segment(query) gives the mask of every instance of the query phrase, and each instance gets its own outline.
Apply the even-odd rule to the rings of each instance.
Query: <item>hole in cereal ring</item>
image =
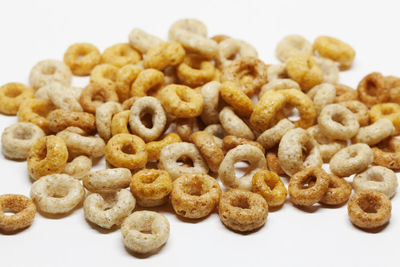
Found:
[[[130,144],[123,144],[122,148],[121,149],[122,152],[128,154],[135,154],[136,152],[136,151],[132,145]]]
[[[373,198],[369,196],[367,196],[364,198],[359,199],[359,203],[358,204],[363,211],[367,213],[377,213],[377,211],[379,208],[380,207],[378,202]]]
[[[335,113],[332,117],[332,120],[342,125],[343,125],[342,122],[344,118],[343,119],[343,114],[339,113]]]
[[[366,87],[366,91],[368,95],[372,96],[376,96],[378,90],[377,89],[376,84],[372,81],[368,81]]]
[[[381,175],[377,173],[370,173],[372,174],[368,176],[368,180],[371,181],[379,182],[383,182],[384,180],[382,176],[383,175]]]
[[[13,136],[15,139],[24,140],[30,140],[33,136],[33,132],[31,131],[27,131],[24,129],[18,128],[13,132]]]
[[[232,199],[231,204],[232,206],[237,207],[243,209],[250,209],[250,205],[247,198],[243,196],[239,196],[239,197]]]
[[[301,188],[303,189],[307,189],[315,185],[316,181],[316,177],[313,175],[309,177],[308,178],[304,183],[303,183]]]
[[[178,165],[183,166],[192,167],[194,166],[193,162],[191,158],[184,155],[182,155],[182,156],[178,158],[177,163]]]
[[[11,89],[13,90],[8,90],[5,92],[5,96],[12,98],[14,98],[20,95],[21,95],[22,91],[18,89]]]
[[[142,123],[145,127],[150,129],[153,128],[153,111],[150,109],[143,109],[140,115],[140,119]]]
[[[38,159],[40,160],[44,160],[46,158],[47,154],[47,146],[45,145],[37,154]]]
[[[249,162],[245,161],[239,161],[234,164],[235,171],[235,175],[238,177],[241,177],[248,173],[252,170],[250,167],[250,166]]]
[[[152,183],[158,178],[158,174],[153,174],[155,175],[151,174],[153,175],[146,175],[140,176],[140,181],[145,184],[150,184]]]
[[[14,210],[9,208],[5,208],[3,211],[3,214],[6,216],[11,216],[17,214],[15,213],[19,213],[18,212]]]
[[[62,186],[56,186],[56,188],[53,188],[53,189],[51,193],[51,197],[56,198],[62,198],[66,196],[67,196],[67,195],[69,191],[68,189]]]
[[[200,196],[204,194],[203,186],[203,182],[201,180],[197,179],[194,179],[185,184],[184,189],[185,193],[186,193],[193,196]]]

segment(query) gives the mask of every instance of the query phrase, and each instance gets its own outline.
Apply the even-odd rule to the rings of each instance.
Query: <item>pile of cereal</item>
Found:
[[[326,205],[339,207],[348,202],[348,213],[352,223],[362,229],[383,227],[390,219],[392,198],[398,185],[395,170],[400,169],[400,140],[394,137],[400,133],[400,78],[373,73],[362,78],[356,90],[338,83],[339,71],[350,68],[356,53],[348,44],[329,36],[320,36],[311,43],[299,35],[289,35],[278,43],[275,53],[282,64],[268,65],[258,58],[257,50],[245,41],[221,35],[208,38],[206,26],[196,19],[181,19],[169,28],[168,41],[164,41],[139,29],[134,29],[129,36],[129,43],[114,44],[102,53],[90,43],[72,44],[65,53],[64,61],[44,60],[34,66],[29,77],[30,87],[20,83],[9,83],[0,87],[0,113],[18,116],[18,122],[6,128],[2,134],[2,153],[10,160],[26,160],[32,184],[30,197],[10,194],[0,196],[0,230],[11,232],[31,226],[37,209],[46,214],[63,214],[71,212],[82,202],[86,220],[103,228],[120,227],[124,244],[135,253],[155,253],[169,238],[169,222],[162,214],[152,211],[134,211],[136,204],[144,208],[171,205],[177,215],[191,219],[205,218],[217,208],[222,224],[234,231],[255,231],[266,223],[269,209],[279,209],[289,199],[296,206]],[[73,76],[90,76],[90,83],[83,89],[70,86]],[[91,171],[92,162],[104,156],[108,167],[103,170]],[[238,177],[234,165],[239,162],[247,162],[249,166],[242,177]],[[290,177],[287,190],[280,176]],[[323,163],[329,163],[331,174],[322,169]],[[4,209],[14,210],[15,215],[5,216]],[[353,175],[352,185],[345,179]]]

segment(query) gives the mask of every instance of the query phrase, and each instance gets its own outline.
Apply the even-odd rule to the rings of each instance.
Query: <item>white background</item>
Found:
[[[398,5],[395,1],[235,1],[108,1],[2,1],[0,3],[0,84],[17,81],[27,83],[31,67],[40,60],[50,58],[62,60],[63,54],[69,45],[76,42],[89,42],[97,45],[101,50],[115,43],[126,42],[131,28],[137,27],[161,37],[166,38],[169,25],[178,18],[193,17],[202,20],[208,27],[210,35],[223,34],[246,40],[257,48],[261,59],[270,64],[278,62],[274,55],[275,44],[284,36],[293,33],[301,34],[311,41],[320,34],[335,36],[351,44],[357,53],[354,65],[350,70],[340,74],[340,81],[355,88],[362,77],[372,71],[379,71],[386,75],[399,75],[400,48]],[[38,214],[32,226],[17,235],[0,235],[0,266],[81,266],[85,264],[92,266],[187,266],[229,266],[301,266],[399,266],[400,210],[400,200],[397,194],[392,200],[393,207],[391,223],[379,233],[363,232],[349,222],[346,205],[339,208],[324,208],[320,207],[307,211],[296,208],[288,201],[281,210],[270,213],[266,225],[257,232],[243,235],[232,232],[223,226],[215,212],[203,220],[191,222],[180,220],[168,207],[162,210],[171,224],[170,240],[159,253],[147,258],[138,258],[128,253],[124,248],[119,231],[101,231],[90,226],[85,220],[81,208],[65,218],[46,218]],[[29,194],[31,183],[27,174],[26,162],[17,162],[6,160],[0,155],[0,194],[9,193]],[[0,116],[0,130],[16,121],[16,117]],[[84,85],[86,80],[74,80],[76,85]]]

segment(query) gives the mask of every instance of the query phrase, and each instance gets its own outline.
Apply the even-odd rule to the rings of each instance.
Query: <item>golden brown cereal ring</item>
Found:
[[[105,87],[110,87],[115,88],[116,84],[118,69],[117,67],[110,64],[100,64],[96,66],[95,66],[90,75],[90,82],[93,83],[97,83]]]
[[[22,229],[26,228],[32,224],[36,213],[36,207],[30,198],[22,195],[10,194],[0,195],[0,230],[7,232],[13,232]],[[3,213],[7,210],[11,210],[16,214],[9,215],[9,216]]]
[[[203,110],[201,114],[201,118],[204,123],[207,124],[214,124],[219,122],[219,107],[220,103],[219,96],[220,88],[221,84],[217,81],[212,81],[202,86],[201,90],[201,94],[203,97],[204,101]]]
[[[101,60],[101,56],[100,52],[97,47],[89,43],[75,43],[68,47],[68,48],[64,55],[64,61],[68,66],[71,70],[74,75],[81,76],[85,76],[89,75],[94,67],[99,64]]]
[[[266,169],[266,160],[264,155],[260,149],[252,145],[244,144],[245,145],[240,145],[228,151],[220,165],[218,172],[220,178],[223,185],[229,188],[238,188],[246,190],[251,190],[252,185],[251,180],[255,172],[261,170]],[[236,177],[234,164],[241,161],[245,161],[249,163],[249,171],[239,178]]]
[[[17,114],[19,122],[29,122],[34,124],[38,126],[47,133],[49,132],[49,122],[47,118],[48,114],[54,109],[54,105],[48,100],[41,99],[37,99],[31,98],[33,99],[28,99],[23,102],[20,107]]]
[[[221,111],[219,115],[219,119],[222,126],[227,134],[252,140],[255,138],[254,134],[247,124],[240,118],[236,115],[234,111],[229,107],[224,107]]]
[[[396,170],[400,169],[400,140],[396,138],[392,137],[386,141],[381,143],[378,148],[377,146],[372,148],[374,156],[374,164],[386,167],[391,169]]]
[[[88,134],[83,130],[76,127],[69,127],[64,130],[57,133],[57,136],[63,139],[68,149],[70,156],[87,155],[85,156],[96,158],[100,157],[104,155],[105,144],[104,140],[99,137],[91,136],[85,136]]]
[[[285,36],[278,44],[277,44],[275,52],[278,59],[283,62],[287,61],[292,55],[300,53],[304,53],[310,55],[312,54],[312,44],[302,36],[294,34]]]
[[[361,228],[366,229],[371,229],[379,227],[384,225],[389,222],[391,216],[391,212],[392,206],[390,201],[388,197],[384,194],[380,192],[376,191],[369,190],[367,191],[362,191],[357,193],[352,196],[348,204],[348,212],[351,222],[355,225]]]
[[[160,91],[159,96],[161,103],[166,111],[171,114],[179,118],[189,118],[196,117],[200,115],[202,111],[204,102],[202,96],[194,90],[187,86],[181,85],[172,84],[165,87]]]
[[[229,64],[234,60],[240,57],[250,56],[253,57],[258,57],[258,53],[254,47],[248,43],[242,40],[227,37],[223,40],[219,41],[215,40],[218,44],[218,56],[217,58],[218,62],[221,66],[225,66]]]
[[[68,152],[67,147],[63,139],[54,135],[50,135],[38,139],[31,149],[27,160],[28,166],[28,170],[31,178],[36,180],[43,176],[50,174],[56,173],[60,173],[63,171],[68,159]]]
[[[393,76],[386,76],[385,79],[385,85],[390,91],[390,101],[388,102],[400,103],[400,78]]]
[[[266,170],[260,170],[253,175],[252,182],[252,191],[261,195],[267,202],[269,207],[275,207],[283,205],[286,199],[287,191],[283,183],[280,178],[276,173]]]
[[[66,174],[52,174],[43,177],[32,184],[30,194],[32,199],[36,204],[38,209],[44,212],[52,214],[57,214],[70,212],[72,210],[83,200],[85,191],[80,181]]]
[[[352,100],[348,101],[338,102],[338,104],[340,104],[344,106],[354,113],[360,125],[361,126],[365,126],[369,124],[369,111],[367,106],[361,102],[356,100]]]
[[[131,96],[131,87],[134,82],[142,70],[139,66],[131,64],[128,64],[121,68],[117,71],[116,84],[116,92],[118,96],[120,102],[124,101],[130,98]]]
[[[342,149],[335,154],[331,159],[329,163],[331,171],[336,175],[340,177],[346,177],[351,175],[355,173],[359,173],[365,170],[373,161],[373,153],[371,149],[368,145],[359,143],[361,144],[355,144]]]
[[[148,69],[141,71],[134,82],[131,87],[131,95],[134,96],[140,96],[140,97],[153,94],[158,92],[164,85],[164,75],[162,72],[155,69]]]
[[[299,128],[294,128],[296,129],[289,130],[282,138],[279,144],[278,155],[279,160],[282,168],[287,175],[291,176],[305,168],[312,167],[318,167],[322,166],[322,160],[318,146],[318,145],[314,138],[306,130]]]
[[[194,143],[204,159],[206,161],[209,168],[212,172],[217,173],[221,163],[224,158],[224,154],[221,149],[216,143],[212,135],[205,131],[197,131],[191,135],[190,139]]]
[[[235,113],[242,117],[249,117],[253,111],[254,107],[254,105],[251,99],[241,90],[237,87],[235,83],[227,81],[221,84],[220,89],[221,96],[226,103],[231,106],[235,111]]]
[[[258,136],[257,141],[259,143],[265,148],[268,149],[273,147],[278,144],[283,136],[284,135],[290,130],[294,128],[295,128],[295,126],[290,120],[286,119],[282,119],[274,126],[266,130],[261,134]]]
[[[331,104],[324,107],[321,112],[318,118],[318,124],[323,134],[332,139],[342,140],[346,140],[351,138],[356,135],[359,129],[359,124],[357,119],[355,115],[350,110],[343,106],[339,104]]]
[[[316,112],[318,115],[321,111],[326,105],[334,103],[334,102],[336,95],[336,90],[334,85],[327,83],[323,83],[313,87],[309,92],[308,90],[307,96],[310,97],[314,104],[315,110],[316,108]]]
[[[274,152],[269,152],[266,154],[266,158],[267,164],[268,169],[274,172],[280,176],[282,176],[286,175],[286,174],[281,167],[278,156],[276,151],[272,151]]]
[[[396,129],[395,135],[396,133],[396,135],[400,133],[400,105],[395,103],[382,103],[384,104],[379,104],[372,106],[371,111],[370,109],[369,116],[372,123],[373,123],[383,118],[387,118],[391,120],[393,124]]]
[[[338,82],[339,78],[339,69],[336,63],[333,61],[329,59],[320,57],[316,57],[314,58],[320,68],[322,72],[323,78],[323,82],[326,83],[334,84]]]
[[[124,189],[119,190],[119,191],[101,195],[96,193],[88,195],[84,201],[83,205],[85,218],[89,221],[99,226],[107,229],[111,229],[115,225],[120,225],[127,216],[129,216],[135,207],[135,199],[129,191],[129,190]]]
[[[60,83],[66,86],[70,86],[72,79],[72,75],[71,71],[65,63],[61,61],[55,60],[42,60],[35,65],[32,69],[30,73],[29,80],[32,89],[36,90],[42,87],[51,83],[56,82]]]
[[[208,82],[213,80],[215,73],[215,68],[211,61],[208,61],[196,54],[187,54],[184,59],[182,63],[177,66],[177,75],[180,81],[184,84],[191,87],[197,87],[203,85]]]
[[[131,133],[129,126],[129,118],[130,110],[125,110],[116,114],[112,117],[111,126],[111,135],[113,136],[117,134],[124,133]]]
[[[395,134],[395,129],[392,122],[388,119],[385,118],[381,119],[368,126],[362,127],[360,128],[358,133],[352,140],[353,143],[363,143],[367,144],[371,146],[376,144],[389,137]]]
[[[261,144],[255,141],[253,141],[243,138],[231,135],[228,135],[224,137],[222,141],[222,148],[224,152],[225,153],[226,153],[230,150],[240,145],[247,144],[255,146],[261,150],[264,155],[265,153],[265,151]]]
[[[133,48],[134,48],[139,51],[143,54],[147,53],[148,50],[153,47],[157,45],[162,43],[163,41],[157,37],[147,33],[140,29],[136,28],[135,28],[130,32],[129,37],[129,41]]]
[[[21,83],[8,83],[0,87],[0,113],[8,115],[16,115],[21,104],[24,100],[28,99],[33,98],[33,90]]]
[[[267,67],[262,61],[255,57],[246,56],[236,59],[230,64],[224,68],[222,76],[220,81],[231,81],[235,83],[246,95],[251,96],[257,93],[260,89],[268,80],[267,71]]]
[[[108,193],[120,190],[129,186],[131,178],[131,173],[129,169],[123,168],[115,168],[111,169],[99,170],[90,172],[84,175],[82,179],[84,187],[91,192],[102,193]]]
[[[163,42],[153,47],[147,51],[145,58],[142,65],[146,68],[151,68],[159,70],[163,70],[169,66],[175,66],[181,63],[184,59],[185,55],[185,51],[181,44],[174,42]]]
[[[330,180],[329,176],[322,168],[318,167],[310,167],[302,170],[294,174],[291,178],[289,183],[288,190],[290,197],[291,202],[296,205],[303,206],[311,206],[321,200],[328,190]]]
[[[205,174],[184,174],[176,179],[173,183],[173,186],[171,194],[171,203],[175,212],[179,215],[186,218],[196,219],[205,217],[213,211],[218,204],[222,193],[222,191],[217,181],[212,177]]]
[[[182,141],[178,134],[174,133],[169,133],[163,138],[159,141],[153,141],[146,144],[146,150],[148,154],[148,161],[155,161],[159,160],[160,154],[162,148],[169,144],[175,143],[178,142],[182,142]]]
[[[313,50],[317,52],[321,56],[332,60],[339,63],[339,66],[342,70],[347,69],[351,66],[355,56],[355,52],[353,48],[349,45],[338,39],[332,37],[326,36],[318,36],[314,41],[313,46]]]
[[[159,168],[167,171],[170,175],[173,180],[180,176],[184,174],[197,173],[208,173],[209,169],[207,165],[204,161],[201,155],[194,144],[183,142],[177,142],[165,146],[161,151],[159,159]],[[192,166],[187,166],[179,165],[177,161],[186,155],[192,162]]]
[[[147,161],[147,153],[145,149],[145,142],[139,137],[135,135],[127,134],[117,134],[112,137],[108,142],[105,149],[105,159],[115,167],[118,167],[132,169],[138,169],[142,168],[146,165]]]
[[[181,139],[186,142],[190,142],[190,138],[191,134],[195,132],[200,130],[200,124],[197,118],[191,118],[189,119],[177,119],[176,122],[176,130]]]
[[[91,113],[95,113],[97,108],[102,104],[106,102],[111,101],[118,102],[118,96],[113,88],[96,83],[91,83],[84,88],[81,94],[79,101],[83,109],[87,112]]]
[[[340,178],[337,176],[332,174],[328,174],[330,180],[329,181],[329,185],[328,190],[323,197],[319,202],[326,205],[339,205],[348,201],[352,191],[352,188],[350,184],[344,179]]]
[[[341,84],[335,84],[336,94],[335,103],[338,103],[346,101],[357,100],[358,98],[358,91],[348,86]]]
[[[259,99],[261,99],[265,92],[272,90],[278,91],[279,90],[292,89],[296,89],[301,90],[301,89],[298,83],[290,79],[276,79],[271,81],[270,81],[264,85],[262,87],[258,96]]]
[[[396,173],[389,169],[381,166],[372,166],[365,171],[355,176],[352,184],[354,189],[356,193],[360,191],[371,190],[380,191],[378,192],[384,193],[387,197],[392,198],[394,195],[398,186],[398,183]]]
[[[1,146],[3,155],[7,158],[11,159],[22,160],[26,160],[29,154],[30,149],[36,142],[40,138],[45,136],[45,134],[41,128],[31,123],[20,122],[13,124],[4,129],[1,138]]]
[[[316,85],[320,84],[323,80],[323,75],[322,71],[313,57],[309,54],[299,53],[300,54],[295,54],[288,59],[286,63],[286,69],[289,77],[299,83],[299,84],[303,90],[307,91]]]
[[[125,100],[122,104],[122,108],[125,112],[125,110],[130,110],[135,101],[139,99],[141,97],[135,96],[133,97],[131,97]]]
[[[266,222],[268,214],[268,205],[264,198],[261,195],[240,189],[231,189],[223,194],[220,201],[218,209],[219,211],[219,216],[223,224],[230,229],[241,232],[252,231],[262,227]]]
[[[77,112],[64,110],[60,109],[57,109],[49,113],[47,117],[49,124],[49,130],[56,133],[61,131],[69,127],[78,127],[88,133],[93,133],[96,129],[95,116],[89,113],[85,112]]]
[[[116,44],[112,46],[105,49],[101,57],[102,62],[104,63],[113,65],[119,68],[120,68],[128,64],[135,64],[139,61],[141,60],[141,55],[128,44],[126,43],[119,43],[121,44]]]
[[[92,160],[88,157],[83,155],[75,157],[71,162],[67,163],[63,171],[63,173],[67,174],[79,180],[81,180],[84,175],[88,172],[89,172],[92,167]]]
[[[358,94],[360,101],[370,107],[376,104],[381,103],[387,102],[390,98],[390,90],[386,86],[385,81],[385,77],[379,73],[373,72],[364,77],[359,83],[357,88]]]
[[[111,133],[111,129],[112,117],[116,114],[122,111],[121,105],[119,103],[110,101],[100,105],[96,110],[96,112],[95,116],[96,120],[95,122],[97,131],[100,137],[107,141],[111,138],[112,134]]]
[[[165,216],[159,213],[151,211],[136,211],[127,217],[123,222],[121,226],[121,230],[123,241],[126,247],[136,253],[154,253],[167,242],[169,236],[170,228],[169,223]]]

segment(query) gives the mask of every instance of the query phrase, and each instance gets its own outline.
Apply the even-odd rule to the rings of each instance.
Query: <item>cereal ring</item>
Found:
[[[53,83],[49,84],[48,96],[52,103],[58,108],[69,111],[83,111],[83,110],[77,98],[72,94],[71,95],[71,90],[67,87],[59,83]]]
[[[45,134],[41,128],[31,123],[19,122],[9,126],[5,128],[2,134],[1,141],[2,152],[5,157],[10,159],[21,160],[26,160],[29,154],[30,149],[36,142],[40,138],[44,137]]]
[[[89,221],[103,228],[110,229],[115,225],[120,225],[127,216],[129,216],[134,209],[136,204],[135,199],[129,191],[130,190],[122,189],[118,191],[110,194],[104,195],[99,194],[95,193],[88,195],[84,201],[83,206],[85,218]]]
[[[385,118],[381,119],[368,126],[362,127],[359,129],[358,133],[352,140],[353,143],[363,143],[367,144],[371,146],[376,144],[389,137],[395,134],[395,129],[391,120]]]
[[[352,196],[348,204],[348,212],[351,222],[355,225],[361,228],[366,229],[371,229],[379,227],[384,225],[389,222],[391,215],[391,211],[392,207],[391,203],[389,199],[385,194],[375,191],[367,190],[369,191],[362,191],[357,193]]]
[[[134,252],[143,254],[144,253],[152,253],[156,251],[167,242],[170,230],[169,222],[162,214],[151,211],[136,211],[127,217],[123,222],[121,226],[121,230],[123,241],[126,247]]]
[[[182,63],[177,66],[177,75],[180,81],[185,85],[192,87],[197,87],[202,85],[213,80],[215,73],[215,68],[212,62],[206,60],[200,56],[196,54],[187,54],[184,59]]]
[[[231,38],[227,38],[218,42],[217,40],[218,46],[218,55],[217,59],[220,65],[225,66],[231,63],[236,59],[242,57],[250,56],[251,57],[258,57],[258,53],[254,47],[248,43],[242,40]]]
[[[325,106],[333,103],[335,99],[336,95],[336,91],[335,87],[331,84],[326,83],[322,83],[313,87],[309,92],[308,90],[307,96],[310,97],[314,104],[315,109],[317,114],[320,114],[321,111]]]
[[[264,149],[260,143],[243,138],[238,137],[231,135],[227,135],[229,136],[225,136],[222,141],[222,148],[224,152],[225,153],[226,153],[230,150],[240,145],[247,144],[252,145],[258,148],[262,151],[263,154],[265,154],[265,150]]]
[[[272,151],[274,152],[269,152],[266,154],[266,158],[267,164],[268,169],[277,174],[280,176],[282,176],[286,175],[286,174],[281,167],[278,156],[276,151]]]
[[[214,140],[213,135],[205,131],[198,131],[193,133],[190,138],[200,152],[205,161],[206,161],[209,168],[212,172],[217,173],[220,165],[224,158],[224,154],[221,149]]]
[[[287,191],[283,183],[280,178],[276,173],[266,170],[260,170],[253,175],[252,182],[252,188],[253,192],[260,194],[267,202],[269,207],[275,207],[283,205],[286,199]]]
[[[79,101],[83,109],[87,112],[91,113],[95,113],[97,108],[102,104],[106,102],[111,101],[118,102],[118,96],[113,88],[109,87],[96,83],[91,83],[84,88],[81,94]]]
[[[286,36],[277,44],[275,52],[278,59],[283,62],[287,61],[291,56],[300,53],[304,53],[310,55],[312,54],[312,44],[302,36],[293,34],[294,35],[288,35]]]
[[[184,174],[176,179],[173,183],[173,186],[171,194],[171,203],[175,212],[179,215],[186,218],[197,219],[205,217],[213,211],[218,204],[222,193],[222,191],[217,181],[212,177],[205,174]]]
[[[128,44],[126,43],[119,43],[121,44],[116,44],[112,46],[105,49],[101,57],[102,62],[104,63],[113,65],[119,68],[120,68],[128,64],[135,64],[141,60],[141,55]]]
[[[282,119],[274,126],[266,130],[260,135],[258,136],[257,141],[259,143],[266,149],[272,148],[273,147],[278,144],[283,136],[284,135],[290,130],[295,128],[295,126],[290,120],[286,119]]]
[[[220,165],[218,172],[220,178],[223,185],[229,188],[238,188],[246,190],[251,190],[252,185],[251,180],[254,174],[255,173],[260,170],[266,169],[266,160],[264,155],[261,150],[256,147],[252,145],[244,144],[245,145],[240,145],[228,151]],[[244,174],[241,178],[237,179],[235,172],[235,163],[239,162],[241,161],[245,161],[249,163],[248,172]]]
[[[61,131],[69,127],[78,127],[88,133],[93,133],[96,129],[95,116],[89,113],[85,112],[77,112],[64,110],[60,109],[57,109],[49,113],[47,117],[49,125],[49,130],[56,133]]]
[[[349,198],[351,194],[352,188],[350,184],[344,179],[340,178],[335,175],[331,174],[328,174],[329,178],[329,186],[327,191],[320,201],[319,202],[326,205],[339,205],[346,202]]]
[[[85,191],[82,185],[79,181],[68,175],[64,174],[52,174],[43,177],[39,180],[33,183],[31,189],[30,194],[38,209],[46,213],[54,214],[67,213],[74,209],[84,198]]]
[[[357,119],[355,115],[350,110],[343,106],[339,104],[331,104],[324,107],[321,112],[318,118],[318,124],[323,134],[332,139],[345,140],[349,139],[356,135],[359,129],[359,124]]]
[[[338,103],[346,101],[357,100],[358,98],[358,91],[348,86],[341,84],[335,84],[336,93],[336,97],[334,103]]]
[[[223,41],[227,39],[230,39],[230,37],[226,35],[220,34],[216,35],[215,35],[212,37],[210,38],[218,43],[218,44]]]
[[[96,83],[101,85],[104,87],[110,87],[114,88],[116,85],[116,81],[117,77],[118,69],[116,66],[109,64],[100,64],[96,66],[95,66],[90,75],[90,82],[92,83]]]
[[[364,77],[359,83],[357,88],[358,94],[360,101],[370,107],[376,104],[381,103],[387,102],[390,98],[390,90],[386,87],[385,82],[385,78],[380,73],[374,72]]]
[[[240,119],[230,107],[224,107],[221,111],[219,115],[219,119],[224,130],[228,135],[233,135],[239,137],[245,138],[251,140],[255,138],[254,134],[252,131],[242,119]]]
[[[182,142],[182,141],[178,134],[174,133],[169,133],[163,138],[159,141],[153,141],[146,144],[146,150],[148,154],[148,161],[155,161],[159,160],[160,154],[162,148],[169,144],[180,142]]]
[[[91,192],[102,193],[108,193],[120,190],[129,186],[131,178],[131,173],[129,169],[123,168],[116,168],[110,169],[101,170],[90,172],[84,175],[82,179],[84,187]]]
[[[141,96],[151,95],[158,92],[164,85],[164,74],[160,71],[153,69],[147,69],[142,71],[138,74],[138,75],[136,79],[133,83],[131,87],[131,95],[134,96],[138,96],[143,97]]]
[[[361,126],[365,126],[369,124],[369,111],[367,106],[361,102],[356,100],[352,100],[348,101],[345,101],[337,103],[340,104],[344,106],[352,112],[354,113],[360,125]]]
[[[27,159],[28,169],[31,178],[36,180],[43,176],[50,174],[57,173],[61,173],[66,165],[68,157],[68,151],[65,142],[59,137],[52,135],[37,139],[36,143],[32,146]]]
[[[342,149],[335,154],[331,159],[329,163],[331,171],[336,175],[340,177],[347,177],[353,174],[362,172],[367,169],[368,165],[372,163],[374,158],[373,153],[371,149],[368,145],[360,143],[361,144],[355,144]]]
[[[113,136],[117,134],[124,133],[131,133],[129,126],[129,118],[130,110],[125,110],[116,114],[112,117],[111,126],[111,135]]]
[[[57,82],[62,84],[66,86],[70,86],[72,79],[72,74],[69,68],[64,62],[55,60],[42,60],[35,65],[32,69],[30,73],[29,80],[31,87],[36,90],[44,86],[53,82]]]
[[[68,149],[69,155],[75,155],[73,156],[81,155],[85,155],[89,157],[98,158],[104,155],[105,144],[104,140],[98,137],[92,136],[86,136],[86,132],[80,128],[74,127],[69,127],[64,130],[57,133],[57,136],[63,139]]]
[[[111,138],[112,134],[111,133],[111,129],[112,117],[116,114],[122,111],[121,105],[119,103],[110,101],[100,105],[96,110],[95,116],[96,120],[95,122],[97,131],[100,137],[107,141]]]
[[[121,102],[126,100],[130,98],[131,96],[131,87],[134,82],[142,70],[141,68],[137,66],[132,64],[128,64],[121,68],[117,71],[116,84],[116,92],[118,96],[118,98]]]
[[[143,54],[147,53],[149,49],[162,43],[163,41],[157,37],[153,35],[147,33],[140,29],[136,28],[135,28],[130,32],[129,37],[129,41],[132,47],[139,51]]]
[[[147,153],[145,149],[145,142],[139,137],[135,135],[127,134],[117,134],[112,137],[108,142],[105,149],[105,159],[115,167],[118,167],[132,169],[138,169],[142,168],[146,165],[147,161]]]
[[[324,135],[321,130],[318,124],[307,129],[307,131],[311,134],[318,144],[318,145],[323,162],[325,163],[329,162],[333,155],[337,153],[338,151],[347,146],[347,142],[343,141],[334,140]]]
[[[67,163],[63,171],[63,173],[67,174],[79,180],[81,180],[84,175],[88,172],[89,172],[92,167],[92,161],[89,157],[82,155],[75,158],[70,162]]]
[[[81,76],[85,76],[89,75],[94,67],[99,64],[101,60],[101,56],[100,52],[97,47],[89,43],[75,43],[68,47],[68,48],[64,55],[64,60],[65,64],[69,67],[74,75]]]
[[[24,100],[33,98],[33,90],[21,83],[8,83],[0,87],[0,113],[8,115],[16,115],[21,104]]]
[[[49,132],[49,122],[46,116],[54,109],[54,105],[48,100],[40,99],[31,98],[33,99],[28,99],[23,102],[20,107],[17,114],[18,122],[29,122],[34,124],[38,126],[47,133]]]
[[[322,166],[322,160],[318,146],[318,145],[314,138],[306,130],[299,128],[294,128],[296,129],[289,130],[282,138],[279,144],[278,155],[279,161],[283,170],[284,170],[287,175],[291,176],[305,168],[314,167],[318,167]]]
[[[181,139],[186,142],[190,142],[190,138],[191,134],[200,130],[200,124],[197,118],[192,118],[188,119],[177,119],[176,124],[176,130]]]
[[[159,96],[160,101],[165,110],[169,113],[179,118],[190,118],[199,116],[202,112],[204,102],[202,97],[199,93],[187,86],[181,85],[172,84],[165,87],[160,91]]]
[[[328,174],[320,167],[310,167],[302,170],[294,174],[291,178],[289,183],[288,190],[291,202],[296,205],[301,206],[311,206],[321,200],[328,190],[329,186],[330,178]]]
[[[379,104],[372,106],[371,111],[370,109],[369,116],[372,123],[373,123],[379,120],[379,119],[386,118],[391,120],[396,130],[395,135],[396,133],[396,135],[400,133],[400,105],[395,103],[382,103],[384,104]]]
[[[241,232],[252,231],[262,227],[266,222],[268,215],[268,205],[264,198],[261,195],[240,189],[231,189],[223,194],[220,201],[218,209],[219,211],[219,216],[223,224],[230,229]]]
[[[142,65],[146,68],[151,68],[159,70],[163,70],[169,66],[175,66],[181,63],[184,59],[185,55],[185,51],[181,44],[174,42],[163,42],[153,47],[147,51],[145,58]]]
[[[36,214],[36,207],[32,201],[32,200],[27,197],[22,195],[10,194],[0,195],[0,230],[7,232],[14,232],[25,228],[30,226],[33,222],[34,218]],[[15,214],[9,216],[3,213],[7,210],[12,210]]]
[[[323,82],[326,83],[334,84],[338,82],[339,78],[339,69],[336,63],[329,59],[320,57],[314,57],[315,60],[322,72],[323,78]]]
[[[207,165],[204,161],[201,155],[194,144],[183,142],[177,142],[165,146],[161,151],[159,159],[159,168],[167,171],[170,175],[173,180],[180,176],[184,174],[197,173],[208,173],[209,169]],[[179,165],[178,160],[185,156],[188,157],[192,162],[192,166],[187,166]]]
[[[254,109],[254,105],[251,99],[241,90],[237,87],[235,83],[227,81],[221,84],[220,89],[221,96],[226,103],[231,106],[238,115],[242,117],[250,117],[250,116]]]
[[[372,166],[365,171],[355,176],[352,184],[355,191],[357,193],[361,191],[370,190],[378,191],[384,194],[389,198],[392,198],[394,195],[398,186],[398,183],[396,173],[389,169],[381,166]]]
[[[125,110],[130,110],[135,101],[137,100],[141,97],[135,96],[133,97],[131,97],[125,100],[122,104],[122,108],[125,112]]]
[[[220,81],[231,81],[235,83],[246,95],[251,96],[257,93],[262,86],[268,81],[267,71],[267,67],[262,61],[255,57],[246,56],[236,59],[230,64],[223,69],[223,73]]]
[[[219,100],[219,96],[220,88],[221,84],[216,81],[212,81],[202,86],[201,90],[201,94],[203,97],[204,101],[203,110],[200,116],[201,116],[202,121],[206,124],[214,124],[219,122],[219,110],[218,110],[220,102]]]
[[[396,170],[400,169],[400,140],[396,138],[392,137],[387,140],[386,141],[381,143],[379,147],[373,147],[372,149],[374,156],[374,164],[386,167],[392,169]]]
[[[289,89],[294,89],[301,90],[301,89],[298,83],[290,79],[276,79],[271,81],[270,81],[261,87],[260,94],[259,92],[258,98],[261,99],[262,97],[266,92],[271,90],[274,91]]]
[[[34,97],[38,99],[41,99],[50,100],[50,91],[52,91],[54,86],[55,87],[61,87],[64,92],[64,95],[71,95],[77,100],[79,100],[82,90],[82,88],[71,86],[64,86],[59,83],[53,83],[55,82],[48,84],[40,88],[34,93]],[[61,105],[61,102],[59,102],[59,105]]]
[[[313,46],[313,50],[317,52],[321,56],[329,59],[335,62],[339,63],[339,67],[343,70],[348,69],[351,65],[353,61],[355,56],[355,52],[353,48],[349,45],[338,39],[332,37],[326,36],[318,36],[314,41]]]
[[[385,85],[390,91],[390,102],[399,103],[400,103],[400,78],[393,76],[386,76],[385,79]]]
[[[132,131],[139,136],[146,142],[152,141],[158,138],[163,132],[165,128],[167,121],[165,113],[163,108],[160,103],[156,98],[152,97],[142,97],[135,102],[132,107],[130,111],[129,120],[129,124]],[[144,125],[141,119],[147,114],[151,115],[151,128]]]
[[[323,81],[323,74],[321,69],[315,60],[311,55],[302,53],[292,55],[287,61],[286,64],[286,69],[288,74],[290,78],[299,83],[299,84],[303,90],[307,91],[313,87],[319,84]]]

